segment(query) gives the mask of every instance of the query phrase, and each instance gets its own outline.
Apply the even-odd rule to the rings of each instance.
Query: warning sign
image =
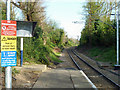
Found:
[[[16,21],[6,20],[2,20],[1,23],[1,65],[2,67],[11,66],[16,66],[16,57],[17,51],[16,53],[17,48],[16,43],[17,43],[16,30]]]
[[[1,36],[1,44],[2,42],[1,47],[1,51],[16,51],[16,43],[17,37],[15,36]]]
[[[4,20],[2,20],[1,23],[1,35],[10,36],[16,36],[16,21]]]

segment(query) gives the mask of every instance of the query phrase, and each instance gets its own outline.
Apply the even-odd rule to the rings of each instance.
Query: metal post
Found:
[[[12,69],[9,65],[7,68],[6,66],[5,73],[5,86],[8,90],[8,88],[11,89],[12,89]]]
[[[119,7],[118,5],[118,9],[117,20],[117,65],[119,65]],[[119,5],[119,2],[118,3]]]
[[[117,64],[115,65],[115,69],[118,69],[116,70],[120,69],[119,60],[119,0],[118,2],[118,6],[117,19],[116,17],[117,21]]]
[[[23,38],[21,38],[21,61],[20,65],[22,68],[23,62]]]
[[[5,87],[11,89],[12,89],[12,68],[9,66],[5,68]],[[7,20],[10,20],[10,0],[7,0]]]
[[[10,20],[10,0],[7,0],[7,20]]]

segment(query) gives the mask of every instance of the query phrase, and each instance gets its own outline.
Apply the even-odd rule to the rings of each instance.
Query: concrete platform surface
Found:
[[[36,65],[24,65],[21,67],[17,67],[19,66],[13,67],[16,68],[18,70],[28,71],[29,72],[30,71],[43,72],[46,70],[47,70],[47,66],[45,65],[40,65],[34,64]]]
[[[33,87],[34,88],[89,88],[94,89],[94,88],[89,81],[89,80],[86,79],[86,78],[81,71],[77,70],[68,70],[54,69],[50,69],[52,70],[48,70],[42,73],[37,81]]]

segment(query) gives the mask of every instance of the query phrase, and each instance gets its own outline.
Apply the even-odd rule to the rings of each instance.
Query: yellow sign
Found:
[[[16,51],[17,49],[16,45],[17,39],[17,37],[15,36],[3,36],[2,34],[1,39],[1,44],[2,42],[1,47],[1,51]]]

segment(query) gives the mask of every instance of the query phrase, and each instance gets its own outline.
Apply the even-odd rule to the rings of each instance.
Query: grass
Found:
[[[115,47],[111,46],[112,47],[94,47],[88,50],[87,49],[88,56],[98,61],[107,62],[111,62],[109,63],[115,64],[116,62],[116,52]]]
[[[57,58],[59,57],[56,57],[54,54],[50,53],[50,55],[51,61],[57,62],[60,63],[63,62]]]
[[[59,52],[52,52],[56,55],[54,56],[60,57],[61,55],[61,53]]]
[[[50,54],[51,61],[59,63],[63,62],[58,58],[61,56],[61,52],[56,52],[54,51],[51,53]]]

